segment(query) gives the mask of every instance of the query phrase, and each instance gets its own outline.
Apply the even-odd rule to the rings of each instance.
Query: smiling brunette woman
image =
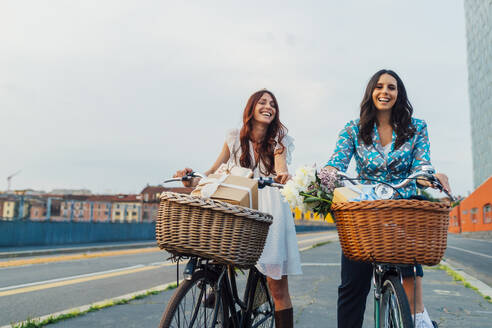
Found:
[[[426,124],[423,120],[412,118],[413,109],[408,99],[405,87],[399,76],[391,70],[380,70],[372,76],[367,86],[360,108],[360,119],[349,122],[341,132],[334,152],[326,165],[345,172],[353,155],[356,161],[356,168],[362,183],[375,183],[364,179],[377,180],[393,184],[397,184],[424,165],[430,165],[430,148]],[[371,263],[356,262],[348,259],[342,253],[341,282],[338,291],[338,327],[362,327],[367,295],[369,291],[372,274],[372,267]],[[431,321],[424,307],[422,296],[422,283],[423,271],[421,266],[417,264],[416,297],[416,309],[414,309],[413,271],[411,267],[402,268],[403,283],[412,313],[416,312],[416,328],[431,328],[438,325]],[[419,186],[415,182],[398,190],[404,199],[417,196],[417,187],[430,186],[427,181],[419,182]],[[434,174],[448,192],[449,190],[448,178],[443,174]]]
[[[213,166],[205,174],[207,175],[216,171],[222,163],[227,163],[252,169],[255,177],[274,177],[275,181],[284,184],[291,177],[288,171],[287,165],[291,160],[291,155],[294,149],[293,140],[287,133],[287,128],[280,122],[278,102],[272,92],[264,89],[254,93],[249,99],[243,113],[243,127],[239,130],[228,131],[222,150]],[[266,187],[259,190],[258,199],[258,210],[273,215],[273,222],[270,227],[263,252],[257,264],[258,270],[267,276],[267,280],[275,305],[275,327],[293,327],[293,310],[288,288],[288,275],[302,273],[299,253],[294,223],[289,205],[282,198],[277,188]],[[187,168],[176,173],[174,177],[180,177],[194,170]],[[185,183],[185,186],[194,186],[198,183],[198,179]]]

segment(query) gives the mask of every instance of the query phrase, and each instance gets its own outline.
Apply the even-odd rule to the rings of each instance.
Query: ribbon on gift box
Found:
[[[228,162],[229,163],[224,163],[220,165],[218,169],[213,173],[216,174],[222,174],[238,176],[249,178],[250,178],[254,175],[252,170],[248,168],[244,168],[236,165],[234,163]]]
[[[242,190],[248,192],[249,200],[249,207],[253,206],[251,189],[247,187],[236,185],[224,183],[224,182],[230,174],[224,174],[217,178],[207,177],[202,179],[197,187],[201,187],[200,192],[202,198],[210,198],[217,190],[219,186],[222,186]]]

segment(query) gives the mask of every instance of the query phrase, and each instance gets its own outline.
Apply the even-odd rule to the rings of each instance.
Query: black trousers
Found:
[[[371,287],[371,281],[373,272],[373,268],[371,263],[353,261],[345,257],[342,252],[341,263],[341,283],[338,289],[337,318],[338,324],[338,328],[361,328],[363,323],[363,319],[366,306],[366,300]],[[412,265],[401,269],[403,277],[412,277],[414,273]],[[417,276],[423,277],[423,271],[421,265],[416,265]]]

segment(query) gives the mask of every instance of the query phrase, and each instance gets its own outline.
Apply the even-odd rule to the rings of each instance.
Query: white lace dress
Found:
[[[282,275],[289,275],[302,274],[301,264],[296,235],[294,220],[289,205],[282,197],[278,189],[273,187],[266,187],[259,190],[258,197],[258,206],[260,211],[273,215],[273,222],[270,226],[263,252],[256,266],[260,272],[274,279],[281,279]],[[239,135],[239,130],[232,130],[227,133],[226,140],[230,153],[230,157],[229,161],[236,165],[240,166],[239,159],[241,155],[241,151]],[[282,140],[287,152],[287,164],[290,164],[294,148],[293,139],[288,135]],[[254,170],[254,177],[267,177],[260,173],[258,166]],[[252,143],[250,141],[250,148],[251,158],[254,162],[254,152]]]

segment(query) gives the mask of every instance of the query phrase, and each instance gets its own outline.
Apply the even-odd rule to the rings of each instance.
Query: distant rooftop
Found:
[[[90,190],[86,189],[54,189],[48,194],[61,195],[92,195],[92,193]]]

